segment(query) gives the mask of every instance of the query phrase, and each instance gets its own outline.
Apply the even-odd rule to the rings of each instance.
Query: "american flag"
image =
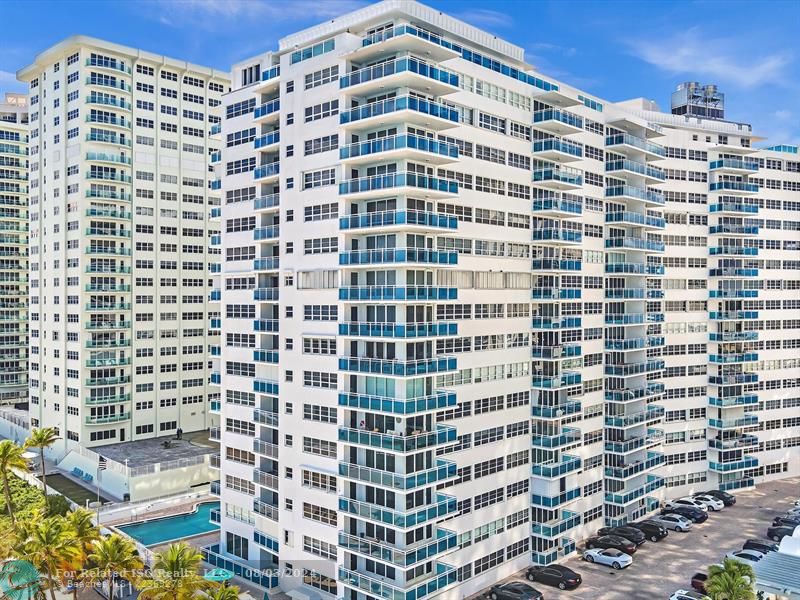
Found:
[[[107,469],[107,460],[104,456],[100,456],[99,458],[98,465],[98,471],[102,471]]]

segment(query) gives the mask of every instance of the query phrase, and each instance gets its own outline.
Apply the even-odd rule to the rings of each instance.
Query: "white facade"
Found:
[[[212,135],[218,126],[221,97],[230,84],[226,73],[91,38],[76,35],[48,49],[17,74],[29,86],[31,187],[30,284],[31,324],[30,398],[31,426],[56,426],[64,442],[53,453],[59,457],[78,446],[87,447],[205,429],[211,424],[210,401],[218,395],[210,383],[209,347],[218,340],[212,325],[216,307],[210,303],[210,265],[218,260],[208,243],[217,226],[211,222],[210,209],[219,203],[218,185],[209,166],[211,154],[220,148]]]
[[[789,152],[754,152],[761,165],[740,168],[734,157],[751,157],[749,126],[663,114],[640,101],[612,104],[533,72],[522,60],[522,49],[415,2],[388,0],[282,39],[279,50],[236,64],[222,122],[221,295],[221,541],[205,553],[215,565],[292,569],[288,576],[251,572],[249,579],[267,587],[362,600],[369,596],[402,600],[427,596],[465,597],[533,562],[547,564],[573,551],[577,542],[605,524],[621,524],[654,511],[665,497],[710,488],[732,489],[800,473],[796,450],[797,360],[797,268],[800,159]],[[748,436],[769,419],[777,429]],[[780,340],[742,333],[764,328]]]
[[[28,114],[26,95],[6,93],[4,102],[0,102],[0,404],[25,404],[28,396],[28,265],[27,254],[28,216],[27,212],[28,198]]]

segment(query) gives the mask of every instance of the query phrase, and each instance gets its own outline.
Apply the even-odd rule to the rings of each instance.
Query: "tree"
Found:
[[[240,592],[238,587],[234,586],[227,586],[223,584],[215,584],[211,589],[206,591],[204,598],[211,600],[238,600]]]
[[[137,584],[140,591],[139,598],[143,600],[189,600],[196,597],[197,593],[210,588],[210,584],[200,576],[198,571],[202,561],[202,555],[195,549],[189,546],[184,542],[170,545],[167,551],[156,553],[152,567],[152,573],[150,577],[141,579]]]
[[[756,595],[752,585],[755,580],[755,575],[751,566],[735,560],[725,558],[722,565],[710,565],[709,570],[709,575],[706,585],[706,593],[714,600],[756,600]]]
[[[143,568],[142,564],[135,546],[132,541],[117,534],[113,534],[107,537],[94,540],[91,545],[91,552],[87,555],[92,567],[89,573],[89,579],[96,582],[101,581],[106,583],[108,587],[109,600],[114,600],[115,594],[115,574],[126,574],[126,579],[133,579],[135,574]]]
[[[24,558],[32,563],[44,576],[48,583],[51,600],[56,600],[55,592],[61,585],[59,577],[61,573],[71,571],[76,567],[80,552],[79,545],[63,517],[49,517],[32,524],[28,531],[28,535],[18,553]]]
[[[46,516],[65,516],[69,513],[71,506],[70,501],[64,496],[60,494],[45,495],[45,508]]]
[[[9,440],[5,440],[0,443],[0,476],[2,479],[7,510],[12,523],[16,522],[9,483],[9,474],[13,468],[25,472],[29,470],[27,461],[23,457],[23,448],[15,444]]]
[[[55,428],[49,427],[44,428],[38,428],[32,429],[24,444],[24,448],[38,448],[40,452],[40,457],[42,473],[41,472],[43,491],[44,495],[47,496],[45,456],[44,453],[45,448],[51,447],[56,441],[60,439]]]

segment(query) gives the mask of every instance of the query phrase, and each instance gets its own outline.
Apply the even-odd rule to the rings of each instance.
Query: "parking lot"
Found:
[[[668,537],[657,543],[648,541],[636,552],[632,566],[620,571],[599,565],[586,563],[580,559],[582,545],[578,553],[562,563],[581,574],[583,581],[580,587],[572,591],[561,591],[556,588],[534,583],[535,587],[544,594],[546,600],[560,599],[581,600],[667,600],[676,589],[691,589],[690,580],[695,571],[707,572],[708,565],[720,562],[726,552],[740,549],[747,538],[763,539],[774,517],[783,513],[800,494],[800,479],[788,479],[764,484],[755,490],[736,492],[736,505],[711,514],[705,523],[695,524],[690,532],[680,534],[670,530]],[[523,577],[523,572],[508,580]]]

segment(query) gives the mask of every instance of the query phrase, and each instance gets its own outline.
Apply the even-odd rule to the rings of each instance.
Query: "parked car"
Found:
[[[591,563],[596,563],[611,566],[617,570],[628,567],[634,561],[630,555],[613,548],[606,549],[592,549],[584,551],[583,559]]]
[[[786,525],[780,525],[778,526],[773,526],[768,528],[766,533],[766,537],[776,542],[780,542],[783,537],[792,536],[796,526]]]
[[[600,528],[597,532],[597,536],[602,536],[609,535],[622,537],[635,543],[638,547],[645,543],[647,538],[643,532],[636,528],[629,526],[621,526],[619,527],[606,527]]]
[[[775,552],[779,550],[778,544],[766,540],[748,539],[743,545],[742,550],[753,550],[765,554],[769,552]]]
[[[723,509],[725,505],[723,501],[715,497],[702,494],[698,494],[693,496],[694,500],[703,504],[704,504],[709,511],[719,511]]]
[[[667,513],[652,517],[649,519],[668,529],[670,529],[680,533],[681,532],[688,531],[693,527],[693,522],[682,515],[674,513]]]
[[[613,548],[631,555],[635,553],[637,547],[635,543],[625,538],[614,535],[606,535],[602,536],[593,536],[587,539],[585,544],[587,549],[599,548],[604,549]]]
[[[668,531],[664,526],[655,521],[649,519],[644,521],[629,524],[628,526],[639,530],[646,535],[651,542],[656,542],[668,536]]]
[[[677,506],[671,509],[664,509],[661,513],[669,513],[678,514],[685,517],[695,523],[704,523],[708,518],[707,512],[702,510],[687,506]]]
[[[736,499],[734,495],[724,491],[720,490],[712,490],[704,492],[703,491],[703,495],[713,496],[723,501],[725,506],[732,506],[736,504]]]
[[[692,576],[691,581],[691,585],[693,589],[699,592],[704,593],[706,590],[706,584],[708,579],[708,575],[706,573],[698,572]]]
[[[670,509],[678,507],[689,507],[697,509],[706,512],[708,509],[705,504],[690,497],[681,498],[669,501],[665,501],[664,506],[665,508]]]
[[[786,514],[800,514],[800,507],[798,507],[794,506],[787,511]]]
[[[578,587],[583,582],[580,574],[562,565],[555,564],[547,566],[532,566],[526,572],[526,578],[531,581],[535,581],[547,585],[557,587],[562,590],[570,590]]]
[[[752,566],[764,557],[763,553],[752,550],[740,550],[727,553],[724,557]]]
[[[489,594],[491,600],[543,600],[544,597],[542,593],[526,583],[515,581],[492,587]]]
[[[786,526],[795,527],[800,526],[800,515],[781,515],[773,519],[773,526]]]
[[[690,590],[678,590],[671,595],[669,600],[710,600],[710,598],[705,594]]]

